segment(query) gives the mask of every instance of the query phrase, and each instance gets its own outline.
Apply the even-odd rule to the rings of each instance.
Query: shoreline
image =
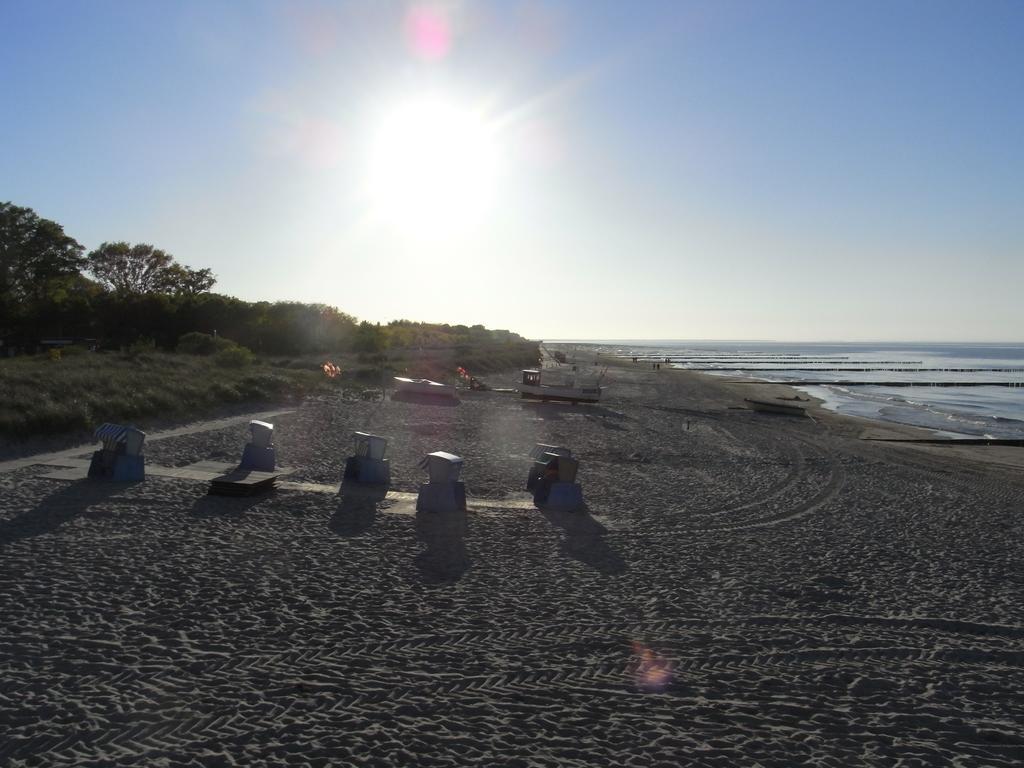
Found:
[[[740,380],[757,378],[798,387],[825,401],[825,407],[849,415],[933,430],[945,436],[1010,440],[1024,439],[1024,401],[1018,393],[1024,388],[1024,345],[972,347],[958,344],[838,344],[819,342],[786,346],[724,342],[697,344],[648,342],[631,347],[603,345],[593,347],[608,355],[629,355],[647,352],[646,361],[671,363],[682,368]]]
[[[957,446],[953,444],[941,445],[907,442],[895,442],[901,440],[930,439],[942,437],[941,431],[897,422],[846,414],[823,407],[823,400],[790,384],[749,379],[737,380],[704,372],[677,368],[664,368],[661,373],[698,377],[705,382],[718,386],[736,399],[737,407],[744,407],[743,398],[771,400],[778,398],[788,402],[797,396],[806,399],[800,404],[806,407],[811,417],[838,435],[864,441],[876,441],[878,445],[900,450],[922,452],[939,460],[947,460],[953,463],[968,462],[986,467],[1013,472],[1024,470],[1024,450],[1018,447],[995,445],[971,445]],[[640,370],[630,360],[594,354],[602,363],[629,370]]]

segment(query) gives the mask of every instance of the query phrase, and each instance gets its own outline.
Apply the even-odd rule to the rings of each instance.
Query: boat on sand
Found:
[[[422,396],[444,398],[458,400],[454,386],[426,379],[398,377],[393,378],[395,385],[395,394],[401,397],[408,396],[420,397]]]
[[[599,401],[603,390],[599,385],[585,386],[578,386],[574,379],[564,384],[544,384],[541,380],[541,371],[534,369],[524,369],[522,373],[522,382],[519,389],[522,398],[552,401],[565,401],[574,403],[585,402],[594,403]]]

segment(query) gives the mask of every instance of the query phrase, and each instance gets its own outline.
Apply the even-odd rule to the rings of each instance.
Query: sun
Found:
[[[375,213],[389,223],[416,234],[449,234],[468,229],[479,223],[493,199],[500,155],[495,129],[482,112],[435,95],[412,98],[385,111],[374,126],[368,159],[368,192]]]

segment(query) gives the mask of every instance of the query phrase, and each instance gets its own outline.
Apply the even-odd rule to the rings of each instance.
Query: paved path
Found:
[[[152,442],[173,437],[217,430],[252,420],[265,420],[294,412],[293,409],[246,414],[214,420],[193,423],[185,426],[148,434],[146,438],[147,442]],[[59,462],[66,459],[80,457],[84,454],[96,450],[96,443],[94,442],[55,452],[44,453],[0,463],[0,474],[17,470],[31,465],[57,463],[58,466],[73,466],[76,462],[61,465]]]

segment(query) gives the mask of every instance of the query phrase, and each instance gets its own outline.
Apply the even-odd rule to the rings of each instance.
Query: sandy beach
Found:
[[[290,487],[247,500],[207,496],[205,483],[165,476],[126,486],[44,478],[55,467],[25,460],[0,466],[0,766],[598,766],[1015,766],[1024,763],[1024,478],[1014,452],[922,450],[859,439],[869,424],[813,411],[813,421],[745,410],[740,388],[697,374],[620,365],[608,370],[606,397],[596,406],[529,404],[503,393],[466,393],[457,407],[322,397],[274,418],[279,463],[294,468]],[[546,513],[531,509],[524,491],[529,451],[536,442],[566,445],[578,456],[587,512]],[[174,469],[204,461],[237,461],[247,434],[238,419],[148,441],[147,462]],[[379,500],[335,493],[355,429],[387,435],[396,497]],[[425,477],[415,462],[434,449],[462,455],[470,510],[464,515],[417,514],[408,497]]]

